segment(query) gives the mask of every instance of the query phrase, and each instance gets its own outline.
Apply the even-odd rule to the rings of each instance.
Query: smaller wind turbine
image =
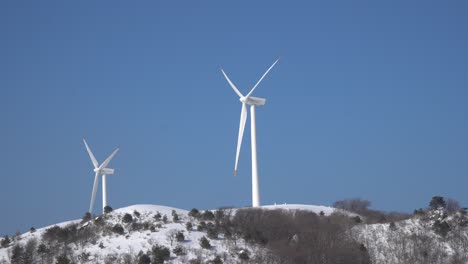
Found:
[[[107,206],[107,200],[106,179],[106,175],[114,174],[114,169],[107,168],[107,166],[114,156],[119,150],[117,147],[112,154],[100,165],[94,156],[85,139],[83,138],[84,143],[88,153],[94,166],[95,177],[93,187],[89,209],[89,213],[92,213],[93,208],[96,194],[99,183],[99,175],[102,175],[102,192],[103,198],[102,196],[103,202],[102,204],[104,213],[104,208]]]
[[[251,96],[252,94],[260,83],[274,66],[276,65],[279,60],[279,57],[268,69],[261,77],[247,95],[244,96],[237,88],[224,71],[225,70],[221,69],[222,73],[231,87],[234,91],[239,97],[239,99],[242,104],[240,119],[240,124],[239,128],[238,139],[234,172],[234,176],[236,175],[237,171],[239,156],[245,127],[247,118],[247,110],[246,105],[250,105],[251,121],[251,136],[252,180],[252,207],[256,207],[260,206],[259,179],[258,175],[257,162],[256,132],[255,106],[263,106],[267,100],[264,98],[262,98]]]

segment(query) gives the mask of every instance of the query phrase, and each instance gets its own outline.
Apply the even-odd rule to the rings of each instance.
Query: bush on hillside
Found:
[[[370,263],[370,258],[367,252],[360,250],[360,243],[356,242],[348,231],[356,223],[346,215],[334,214],[327,216],[318,216],[317,214],[307,211],[297,211],[293,214],[278,210],[265,210],[249,208],[238,210],[232,220],[232,230],[234,236],[238,237],[242,237],[248,242],[264,245],[270,252],[284,263],[342,263],[342,259],[346,259],[346,263],[353,263],[366,264]]]
[[[433,196],[429,204],[429,208],[433,210],[440,208],[444,208],[446,207],[446,203],[443,197],[441,196]]]
[[[112,207],[107,205],[107,206],[104,207],[104,213],[107,214],[112,212],[113,210],[113,208]]]
[[[179,245],[177,246],[173,249],[173,253],[178,256],[186,255],[186,251],[185,251],[184,247],[183,247]]]
[[[208,239],[204,236],[203,237],[199,239],[200,246],[205,249],[210,249],[211,247],[211,245]]]
[[[90,212],[86,212],[82,219],[81,224],[83,224],[91,220],[92,218],[91,214]]]
[[[193,208],[188,214],[189,216],[197,219],[198,217],[199,219],[200,214],[199,210],[195,208]]]
[[[56,264],[71,264],[71,262],[65,254],[63,254],[59,256],[56,259]]]
[[[157,264],[164,263],[164,261],[169,259],[170,255],[170,249],[164,246],[156,245],[154,247],[153,245],[152,251],[153,263]]]
[[[138,218],[139,218],[141,214],[136,210],[134,210],[133,215]]]
[[[161,220],[161,216],[162,217],[159,211],[154,215],[154,219],[158,221]]]
[[[205,210],[201,216],[201,219],[207,221],[213,221],[215,219],[215,215],[211,211],[207,210],[206,211]]]
[[[185,239],[184,233],[182,231],[178,231],[175,236],[176,240],[176,241],[181,242],[183,242]]]
[[[112,230],[115,234],[116,233],[120,235],[123,235],[124,233],[125,232],[123,227],[121,227],[123,226],[119,224],[115,224],[112,228]]]
[[[8,247],[11,242],[11,240],[7,234],[1,241],[0,244],[1,247]]]
[[[133,222],[133,218],[132,215],[131,215],[127,213],[123,216],[122,220],[123,222],[128,224],[129,223]]]
[[[151,262],[151,261],[150,257],[146,254],[141,254],[138,259],[138,264],[150,264]]]
[[[191,222],[187,222],[185,226],[186,226],[187,231],[191,231],[193,227],[193,224]]]

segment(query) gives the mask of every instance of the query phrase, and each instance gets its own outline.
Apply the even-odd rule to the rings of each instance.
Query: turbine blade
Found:
[[[88,145],[85,139],[83,137],[83,141],[84,143],[88,153],[95,168],[98,168],[99,165],[91,150]]]
[[[237,169],[240,152],[243,136],[245,126],[247,118],[247,112],[246,105],[244,102],[242,105],[240,120],[239,130],[237,147],[235,164],[234,175],[235,177],[236,175]]]
[[[116,148],[112,154],[103,162],[99,168],[102,169],[102,168],[106,168],[106,167],[112,159],[117,152],[118,152],[120,148]]]
[[[270,67],[263,75],[255,85],[252,89],[246,96],[247,99],[254,91],[259,84],[268,73],[276,64],[279,61],[279,57]]]
[[[238,96],[242,98],[243,96],[237,88],[232,82],[226,74],[222,68],[221,69],[221,70],[224,76],[232,88],[236,93],[237,95],[238,93]]]
[[[96,194],[99,183],[99,174],[97,173],[96,172],[95,177],[92,192],[90,204],[89,212],[92,213],[93,208]]]

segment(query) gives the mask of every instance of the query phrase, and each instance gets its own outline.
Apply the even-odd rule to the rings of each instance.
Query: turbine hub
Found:
[[[241,101],[239,102],[246,103],[246,97],[241,97],[239,100]]]

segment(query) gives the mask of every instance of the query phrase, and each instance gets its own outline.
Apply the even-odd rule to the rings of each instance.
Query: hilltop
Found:
[[[159,205],[134,205],[114,210],[108,213],[91,219],[89,215],[79,219],[35,229],[20,235],[1,239],[0,263],[185,263],[320,263],[325,260],[329,263],[358,263],[362,264],[405,263],[457,263],[468,264],[468,217],[461,212],[449,212],[442,207],[418,211],[413,215],[406,216],[369,212],[357,213],[325,206],[290,204],[264,206],[260,208],[224,209],[200,211],[194,208],[190,211]]]

